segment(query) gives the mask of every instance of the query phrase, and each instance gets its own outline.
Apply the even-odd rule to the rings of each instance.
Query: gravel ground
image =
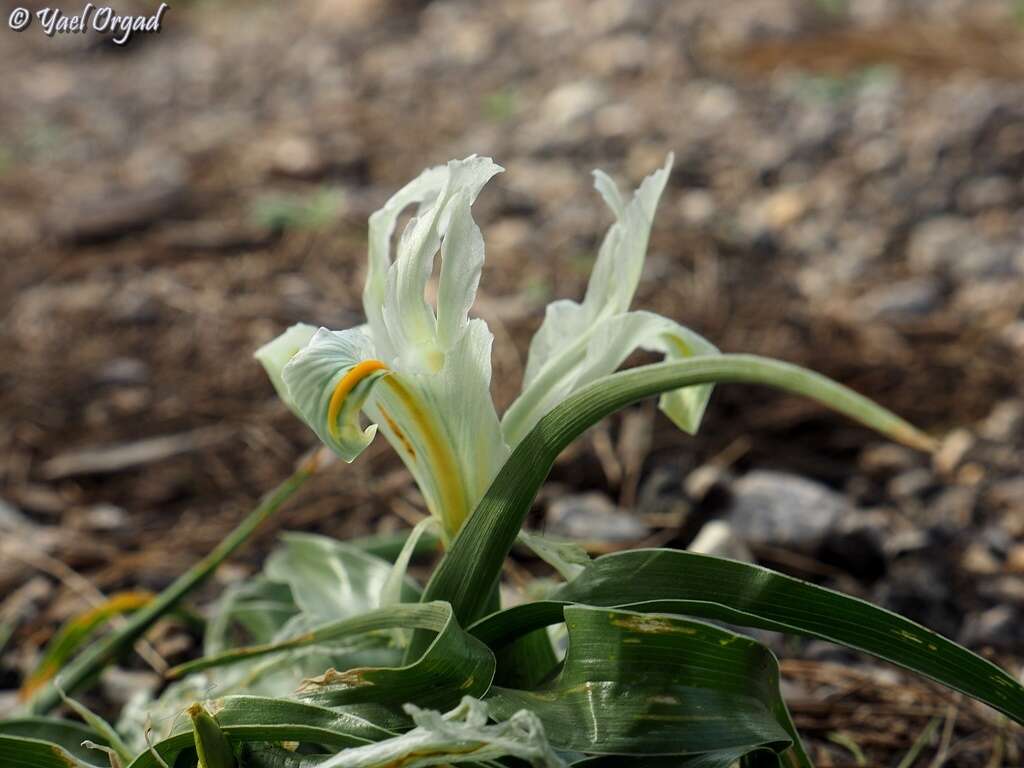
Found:
[[[249,353],[297,319],[339,328],[359,322],[366,216],[421,167],[474,152],[491,155],[507,169],[476,206],[489,251],[477,311],[496,331],[495,396],[506,404],[518,388],[527,341],[550,297],[580,297],[606,218],[587,173],[597,166],[632,185],[675,151],[676,166],[661,206],[637,303],[690,325],[726,350],[770,354],[814,367],[884,403],[945,440],[933,459],[887,444],[807,403],[756,390],[720,387],[701,436],[686,440],[642,406],[596,429],[558,464],[532,521],[554,532],[586,531],[594,552],[646,543],[709,547],[826,583],[894,608],[1019,670],[1024,658],[1024,136],[1024,31],[1015,2],[763,0],[688,3],[526,0],[509,3],[310,0],[281,6],[235,2],[175,3],[160,31],[120,48],[94,34],[46,38],[36,25],[19,34],[0,29],[0,83],[0,346],[0,531],[0,595],[18,630],[0,664],[0,687],[13,687],[59,621],[84,607],[80,574],[91,589],[159,588],[218,540],[263,491],[275,485],[314,438],[279,405]],[[821,765],[851,763],[851,753],[825,735],[849,731],[874,761],[897,761],[933,713],[947,722],[950,765],[1020,764],[1020,731],[1003,740],[991,716],[927,688],[895,684],[893,674],[814,644],[778,647],[805,706],[796,715],[815,737]],[[424,510],[396,457],[380,441],[360,461],[316,479],[221,580],[245,577],[282,527],[347,535],[400,529]],[[190,635],[167,629],[168,656],[190,652]],[[863,716],[889,702],[902,726],[884,726]],[[116,679],[103,690],[117,702]]]

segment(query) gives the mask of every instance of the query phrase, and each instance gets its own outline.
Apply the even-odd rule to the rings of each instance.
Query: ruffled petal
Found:
[[[282,377],[289,396],[300,417],[316,432],[320,439],[346,461],[351,462],[370,444],[376,432],[376,424],[361,428],[359,413],[375,382],[388,373],[387,365],[375,358],[372,342],[361,329],[338,332],[320,328],[309,342],[283,369]]]

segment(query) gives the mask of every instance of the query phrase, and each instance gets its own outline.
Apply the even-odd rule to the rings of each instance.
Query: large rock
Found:
[[[733,530],[749,545],[782,547],[810,555],[816,554],[829,534],[836,529],[843,517],[853,513],[853,509],[845,497],[818,483],[795,475],[772,471],[754,471],[740,478],[733,487],[733,497],[727,511],[727,519]]]

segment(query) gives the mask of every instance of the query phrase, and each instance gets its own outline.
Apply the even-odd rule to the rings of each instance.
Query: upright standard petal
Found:
[[[368,269],[363,294],[363,303],[372,338],[381,356],[389,359],[393,357],[394,351],[383,318],[383,308],[386,298],[387,275],[392,262],[391,253],[391,242],[397,220],[403,211],[412,204],[419,204],[422,212],[432,203],[447,182],[449,174],[447,166],[436,166],[426,170],[391,197],[383,207],[369,217],[368,258]]]
[[[664,166],[647,177],[627,203],[609,177],[600,171],[595,173],[595,186],[616,218],[603,240],[582,304],[566,300],[553,301],[547,308],[544,321],[531,342],[522,392],[503,417],[502,428],[505,440],[511,446],[515,446],[547,411],[585,383],[588,349],[592,338],[613,333],[619,321],[611,320],[626,314],[640,278],[655,210],[671,170],[673,158],[670,154]],[[628,354],[628,350],[615,365],[604,373],[611,373]]]
[[[634,295],[644,264],[649,236],[655,210],[671,170],[673,157],[670,153],[663,168],[646,177],[627,205],[611,179],[601,171],[595,171],[595,186],[616,218],[604,237],[581,304],[567,300],[557,300],[548,306],[543,323],[531,341],[523,386],[525,392],[544,368],[565,349],[567,339],[575,339],[589,332],[599,319],[627,311]]]
[[[487,181],[502,169],[489,159],[472,156],[462,161],[452,161],[447,165],[448,177],[431,205],[409,223],[399,242],[396,258],[388,270],[383,316],[385,326],[402,368],[411,372],[435,373],[443,366],[443,350],[439,344],[437,320],[424,295],[427,283],[433,271],[434,259],[453,216],[449,203],[463,194],[470,206]],[[456,253],[459,259],[466,255],[460,251]]]

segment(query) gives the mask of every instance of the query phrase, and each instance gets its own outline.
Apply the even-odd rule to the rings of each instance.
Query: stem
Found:
[[[258,527],[301,487],[304,482],[318,470],[320,448],[313,456],[303,461],[295,472],[262,499],[258,506],[231,531],[209,554],[183,574],[146,605],[132,615],[121,627],[88,647],[71,662],[53,681],[41,688],[26,702],[25,706],[32,714],[44,714],[60,703],[61,699],[57,684],[69,695],[81,688],[102,669],[113,661],[181,600],[200,585],[255,532]]]

